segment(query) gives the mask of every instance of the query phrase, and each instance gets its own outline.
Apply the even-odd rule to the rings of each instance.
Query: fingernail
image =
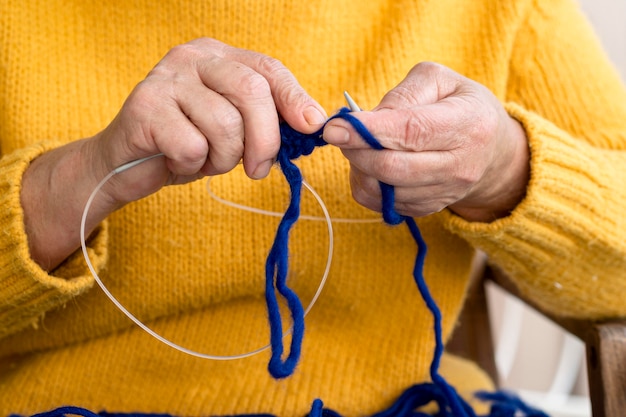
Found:
[[[273,165],[273,161],[269,160],[271,161],[266,161],[259,164],[252,174],[250,178],[257,179],[261,179],[266,177],[269,173],[269,172]]]
[[[337,145],[346,144],[349,140],[349,133],[347,129],[341,126],[333,125],[327,125],[324,131],[323,136],[325,140],[329,143]]]
[[[326,123],[327,117],[324,113],[314,106],[310,106],[303,111],[303,115],[306,121],[310,125],[318,126]]]

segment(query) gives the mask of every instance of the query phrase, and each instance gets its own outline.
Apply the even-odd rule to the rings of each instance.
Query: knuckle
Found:
[[[287,71],[286,67],[285,67],[281,61],[275,58],[265,55],[260,55],[258,59],[258,63],[257,64],[259,69],[262,73],[269,74],[274,74],[272,73]]]
[[[140,121],[148,117],[148,115],[154,113],[163,102],[161,95],[163,91],[156,87],[156,83],[146,80],[142,80],[131,93],[125,103],[124,106],[125,113],[132,119]]]
[[[162,74],[170,77],[174,76],[182,71],[189,70],[193,67],[204,61],[218,58],[224,54],[224,45],[217,41],[209,38],[200,38],[189,42],[177,45],[171,48],[151,72],[155,74]]]
[[[411,71],[411,72],[415,72],[421,74],[425,76],[433,76],[435,77],[442,73],[446,68],[442,65],[434,62],[428,61],[424,61],[415,65]]]
[[[192,62],[200,57],[201,52],[197,45],[192,43],[187,43],[183,44],[177,45],[170,49],[159,65],[154,69],[169,68],[170,66],[179,67],[183,65],[186,65],[190,62]]]
[[[214,173],[221,174],[225,173],[231,170],[237,163],[240,159],[241,155],[234,153],[226,155],[221,155],[218,157],[213,154],[209,153],[210,161],[211,166],[213,167]]]
[[[406,160],[402,157],[401,152],[395,151],[381,151],[383,152],[380,157],[376,166],[376,175],[379,180],[391,184],[393,184],[401,173],[407,173]]]
[[[295,78],[289,70],[280,60],[267,56],[260,56],[258,64],[259,72],[274,80],[275,87],[271,92],[276,102],[282,104],[287,104],[291,107],[298,107],[307,103],[307,96]]]
[[[365,207],[370,207],[371,202],[372,198],[370,193],[360,186],[353,185],[351,188],[351,194],[353,199],[359,204]]]
[[[298,89],[298,85],[295,81],[293,82],[285,82],[280,85],[274,92],[276,102],[282,104],[287,104],[292,108],[297,108],[307,104],[307,97],[305,94],[301,94],[302,90]]]
[[[390,100],[393,102],[405,103],[410,104],[415,104],[417,101],[415,95],[416,94],[411,85],[405,84],[407,83],[402,83],[385,94],[384,100]]]
[[[225,108],[216,115],[216,122],[211,137],[207,138],[210,144],[210,155],[211,163],[222,172],[227,171],[232,168],[233,161],[238,161],[243,154],[244,148],[244,132],[243,121],[240,113],[233,106]]]
[[[233,86],[235,93],[243,96],[258,95],[266,95],[270,94],[270,88],[267,79],[257,72],[252,71],[248,71],[240,77],[236,83]]]
[[[404,119],[403,134],[404,139],[407,150],[416,151],[423,149],[425,143],[432,134],[431,127],[432,124],[424,114],[421,118],[412,117],[410,115]]]
[[[393,154],[389,155],[387,152],[388,156],[380,158],[380,163],[377,167],[377,175],[381,180],[386,182],[390,182],[389,179],[393,173],[397,168],[395,164],[395,160],[398,159],[393,157]]]
[[[213,38],[207,37],[199,37],[192,40],[182,45],[188,45],[204,49],[209,48],[217,50],[221,50],[226,49],[227,45]]]
[[[229,106],[220,112],[219,116],[218,125],[221,131],[219,135],[229,140],[240,139],[243,135],[243,123],[242,116],[236,108]]]
[[[368,181],[362,174],[357,174],[353,169],[350,176],[351,194],[353,199],[359,204],[367,208],[376,209],[375,203],[376,205],[378,188],[372,188],[372,181]],[[376,181],[373,182],[377,185]]]
[[[171,57],[185,57],[189,55],[194,55],[197,48],[196,44],[190,43],[180,44],[175,46],[171,48],[167,55]]]
[[[207,156],[207,149],[206,142],[198,141],[187,142],[185,151],[180,155],[180,162],[186,166],[193,167],[191,168],[195,169],[202,165],[205,160]]]

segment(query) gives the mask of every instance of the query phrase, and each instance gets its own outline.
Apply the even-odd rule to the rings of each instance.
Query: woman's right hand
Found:
[[[261,178],[267,175],[280,147],[279,116],[294,128],[304,133],[311,133],[320,128],[326,119],[323,108],[306,93],[289,70],[277,60],[258,53],[229,46],[216,40],[203,38],[173,48],[134,89],[113,121],[101,132],[91,138],[71,143],[41,156],[34,161],[25,173],[21,195],[31,255],[42,267],[49,270],[55,267],[80,246],[79,225],[84,205],[91,191],[113,169],[128,162],[158,154],[164,155],[146,162],[129,172],[117,175],[100,190],[104,198],[98,198],[92,207],[86,229],[90,232],[110,213],[127,203],[148,196],[166,185],[186,183],[205,176],[226,173],[242,160],[246,173],[253,178]]]

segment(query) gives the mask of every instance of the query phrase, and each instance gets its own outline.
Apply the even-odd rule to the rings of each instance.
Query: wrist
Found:
[[[55,268],[80,247],[80,222],[85,204],[91,192],[98,182],[98,171],[94,165],[92,144],[90,138],[70,143],[47,152],[34,159],[23,174],[20,200],[24,215],[24,225],[28,240],[31,258],[44,269],[49,271]],[[114,209],[111,202],[101,198],[90,214],[86,227],[87,235]]]
[[[499,157],[493,168],[477,188],[475,193],[471,193],[464,199],[448,207],[451,211],[468,221],[483,222],[490,222],[509,215],[525,197],[530,174],[530,151],[525,130],[518,121],[508,115],[506,134],[507,140],[510,145]]]

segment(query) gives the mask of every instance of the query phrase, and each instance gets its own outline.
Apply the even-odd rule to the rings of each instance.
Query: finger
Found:
[[[444,66],[436,63],[428,62],[423,62],[414,66],[400,83],[385,95],[375,109],[395,109],[404,107],[421,106],[435,103],[457,92],[465,78],[459,74]]]
[[[451,152],[436,152],[428,151],[416,153],[409,153],[401,151],[364,149],[365,150],[344,150],[343,153],[353,166],[365,174],[378,180],[394,186],[407,187],[415,187],[438,184],[456,177],[457,173],[456,163],[457,157]]]
[[[244,167],[248,175],[257,178],[267,175],[280,146],[279,121],[274,101],[267,80],[249,67],[238,62],[226,61],[220,58],[204,59],[199,69],[199,75],[204,85],[218,93],[231,102],[241,115],[244,128]]]
[[[371,210],[378,212],[382,212],[382,196],[379,182],[374,178],[360,171],[357,167],[351,166],[350,173],[350,185],[353,199],[361,205]]]
[[[189,119],[178,109],[172,109],[172,111],[155,114],[155,119],[151,124],[151,135],[159,151],[166,156],[169,170],[175,175],[186,176],[190,176],[198,173],[206,163],[209,148],[205,137]]]
[[[123,127],[124,135],[115,135],[114,138],[138,138],[142,139],[129,142],[125,146],[135,158],[162,153],[166,156],[171,171],[176,175],[191,175],[197,173],[205,163],[208,147],[206,138],[181,110],[179,105],[168,92],[164,92],[162,84],[153,77],[141,82],[133,91],[125,103],[123,108],[116,119],[115,124]]]
[[[394,187],[394,208],[399,214],[416,217],[424,216],[438,212],[459,200],[459,190],[453,190],[446,184],[431,184],[418,187]],[[382,208],[382,197],[380,183],[378,180],[360,171],[354,165],[351,170],[350,181],[353,198],[361,205],[375,211],[381,212]]]
[[[244,122],[238,109],[229,101],[218,93],[206,88],[202,85],[185,83],[179,87],[180,95],[179,103],[181,110],[203,135],[208,143],[209,147],[207,160],[201,171],[203,175],[216,175],[230,171],[241,159],[244,153]]]
[[[433,104],[396,109],[380,109],[376,111],[353,113],[385,149],[412,152],[444,150],[452,150],[458,148],[466,137],[464,133],[470,133],[472,120],[471,115],[465,108],[464,98],[451,97]],[[365,149],[369,146],[349,123],[339,117],[328,122],[324,130],[323,136],[326,141],[343,149]]]
[[[277,110],[285,121],[296,130],[305,133],[311,133],[321,128],[327,119],[327,115],[323,107],[310,96],[299,83],[293,74],[277,59],[259,53],[231,48],[227,55],[245,64],[263,76],[268,82]]]
[[[439,146],[448,149],[454,148],[455,138],[454,131],[459,129],[461,124],[468,119],[464,100],[453,95],[463,93],[463,82],[472,84],[470,80],[439,64],[424,62],[415,66],[400,84],[388,92],[372,112],[360,112],[357,116],[386,148],[402,150],[432,150]],[[362,148],[363,143],[346,122],[337,119],[330,122],[324,132],[324,137],[328,142],[344,148]]]
[[[400,214],[415,217],[420,217],[425,216],[439,212],[456,202],[460,199],[458,190],[448,188],[442,185],[432,185],[423,187],[418,189],[412,188],[398,187],[394,189],[395,195],[395,200],[394,209]]]

